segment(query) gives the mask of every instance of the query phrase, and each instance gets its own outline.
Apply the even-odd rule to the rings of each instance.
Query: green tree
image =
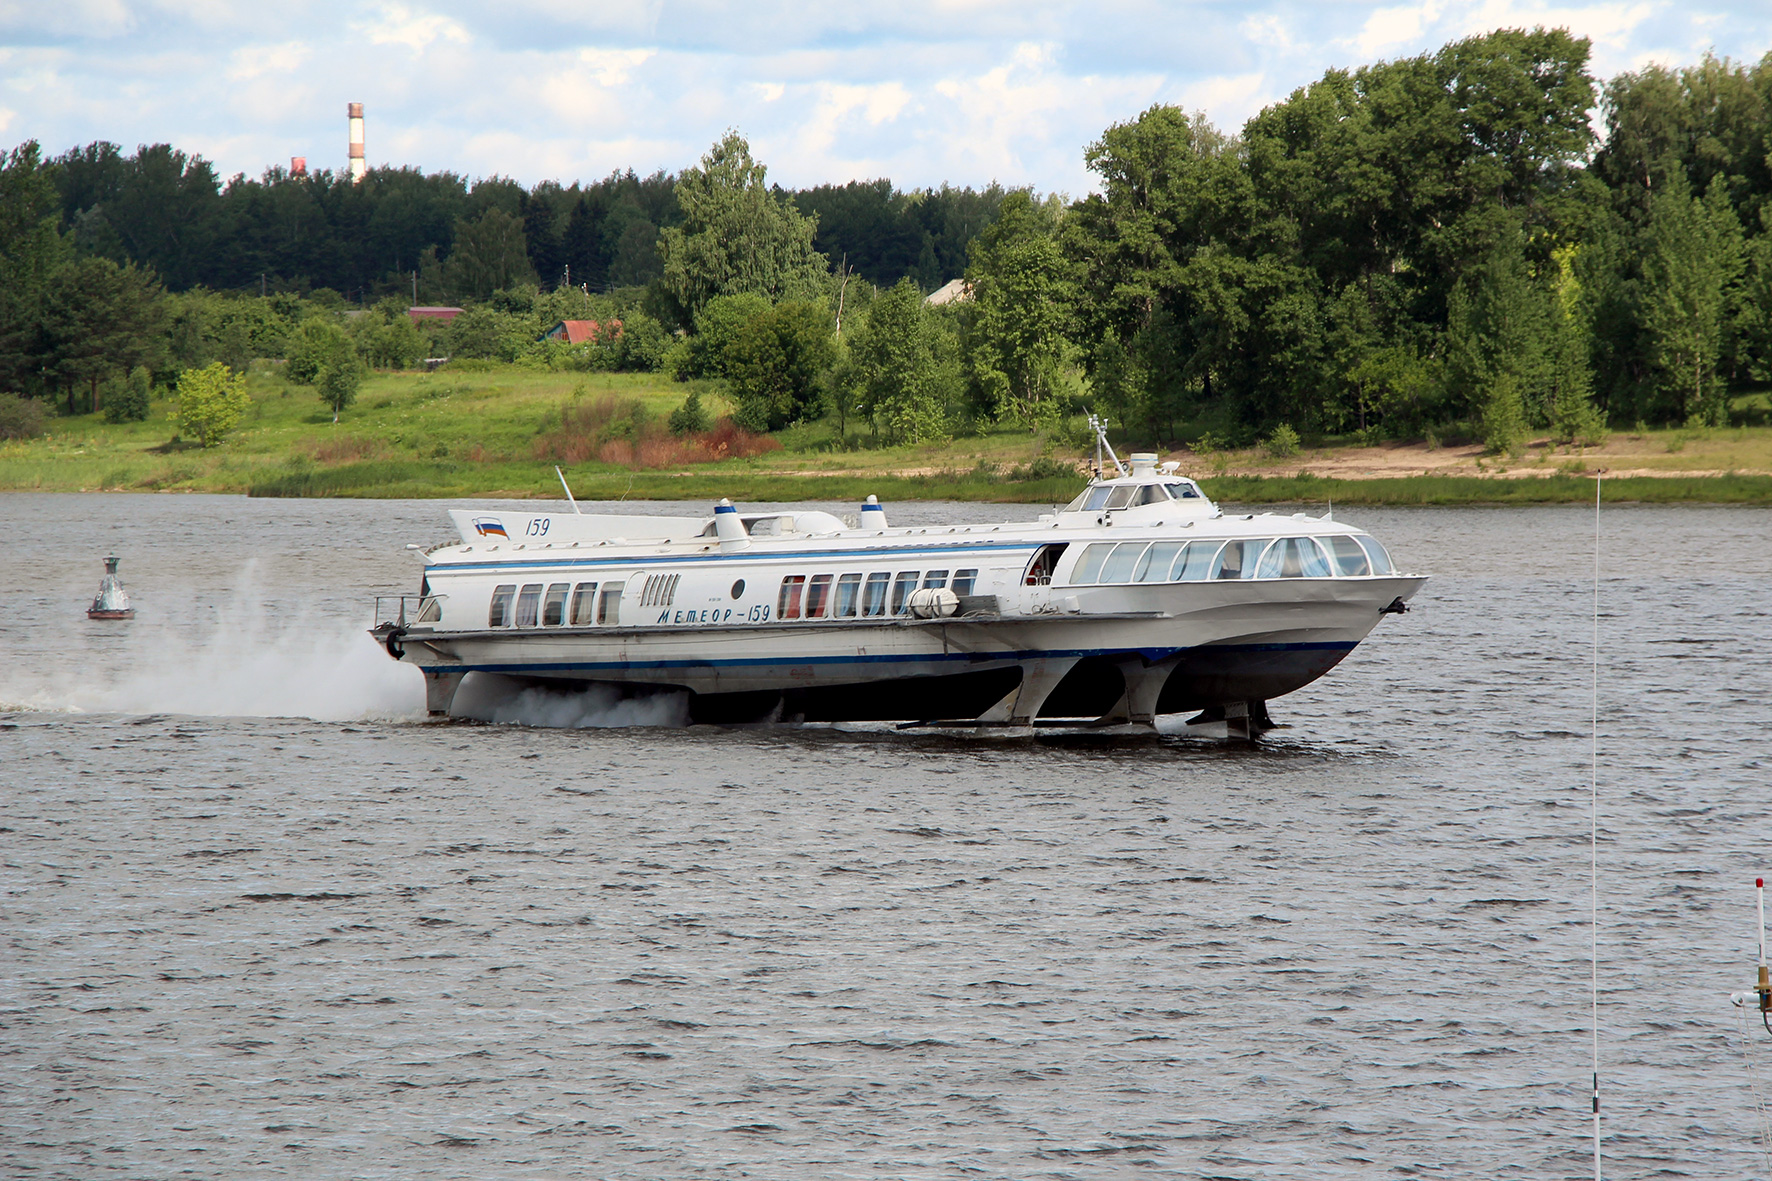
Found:
[[[391,296],[380,301],[353,324],[357,352],[370,367],[382,369],[410,369],[425,356],[428,342],[406,312],[406,304]]]
[[[250,408],[245,376],[231,372],[225,365],[215,362],[201,369],[189,369],[180,375],[177,386],[177,419],[182,433],[188,434],[202,447],[216,446],[236,428]]]
[[[347,357],[355,357],[355,349],[349,334],[340,324],[324,316],[316,316],[303,321],[290,338],[285,375],[289,381],[304,385],[317,385],[324,370],[341,366]]]
[[[442,268],[442,284],[459,297],[486,299],[499,290],[537,282],[530,263],[522,220],[497,208],[489,208],[472,220],[461,219],[456,226],[454,243]]]
[[[701,401],[699,391],[691,390],[680,407],[670,413],[668,420],[668,428],[673,435],[682,436],[704,432],[708,430],[711,424],[710,418]]]
[[[65,244],[56,231],[56,191],[36,141],[28,141],[0,155],[0,390],[24,390],[41,367],[42,303],[49,278],[65,257]]]
[[[835,359],[831,313],[819,305],[789,300],[746,322],[734,340],[727,366],[729,384],[738,406],[734,419],[749,430],[773,431],[816,414],[820,381]]]
[[[100,383],[114,372],[156,362],[163,345],[161,333],[166,310],[159,284],[132,264],[121,266],[107,258],[87,257],[65,263],[51,274],[43,295],[40,313],[47,371],[66,388],[70,413],[74,412],[74,389],[84,384],[91,392],[93,410],[101,410]]]
[[[121,381],[116,383],[110,395],[105,398],[104,411],[107,422],[115,424],[136,421],[145,421],[149,416],[152,379],[149,369],[145,366],[135,366]]]
[[[657,246],[663,264],[662,289],[677,305],[685,324],[692,324],[708,301],[719,295],[754,293],[773,301],[815,299],[824,289],[830,262],[813,248],[818,219],[807,217],[765,183],[766,167],[752,160],[747,140],[736,131],[730,132],[702,158],[701,167],[686,169],[677,180],[675,194],[684,221],[661,232]]]
[[[1592,400],[1593,378],[1589,347],[1591,332],[1585,320],[1576,263],[1579,249],[1567,246],[1555,252],[1552,259],[1557,269],[1551,301],[1552,329],[1549,404],[1549,417],[1555,441],[1566,444],[1598,445],[1604,443],[1606,422],[1604,413]]]
[[[329,360],[321,370],[315,384],[321,400],[333,411],[333,424],[338,424],[340,412],[353,402],[366,373],[365,366],[355,353],[349,353],[343,356]]]
[[[1682,170],[1674,170],[1665,185],[1651,196],[1645,237],[1643,322],[1656,368],[1655,384],[1666,406],[1677,419],[1720,424],[1726,419],[1726,398],[1718,368],[1732,292],[1744,266],[1741,231],[1721,184],[1714,184],[1703,199],[1693,198]]]
[[[944,439],[948,433],[945,387],[940,362],[940,336],[916,284],[908,277],[873,301],[866,320],[849,336],[847,374],[854,405],[880,426],[891,441],[912,443]]]
[[[694,318],[694,331],[683,354],[683,371],[677,375],[679,379],[726,377],[728,372],[728,360],[734,343],[746,323],[770,311],[770,301],[760,294],[746,292],[714,296],[705,303]]]
[[[1012,415],[1032,430],[1051,418],[1075,302],[1068,268],[1055,239],[1055,219],[1051,210],[1036,205],[1027,193],[1011,193],[1003,202],[998,220],[974,242],[973,261],[966,276],[973,295],[966,332],[968,374],[977,400],[984,409],[1000,417]]]
[[[1544,422],[1552,383],[1552,302],[1549,292],[1532,273],[1518,233],[1503,237],[1487,258],[1452,295],[1447,336],[1448,381],[1457,409],[1505,426],[1513,434],[1488,440],[1504,451],[1519,445],[1532,422]],[[1508,406],[1492,410],[1491,403],[1499,396]]]

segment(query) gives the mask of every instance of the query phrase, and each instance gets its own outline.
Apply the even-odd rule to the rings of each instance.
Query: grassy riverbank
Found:
[[[252,411],[240,430],[219,448],[199,449],[178,441],[170,402],[155,401],[147,422],[112,425],[96,415],[52,419],[47,437],[0,444],[0,491],[193,491],[312,497],[559,497],[552,464],[560,460],[580,498],[784,501],[804,499],[937,499],[1055,504],[1071,499],[1080,482],[1067,471],[1090,455],[1077,423],[1061,438],[1036,437],[1006,424],[938,446],[875,447],[864,438],[841,438],[829,420],[783,432],[771,440],[731,440],[719,435],[680,444],[661,431],[664,418],[681,405],[688,388],[653,375],[563,374],[502,368],[485,371],[376,375],[336,426],[310,389],[288,384],[272,369],[251,375]],[[1234,503],[1452,504],[1581,502],[1593,498],[1592,472],[1605,469],[1608,501],[1772,504],[1772,427],[1619,432],[1603,447],[1572,453],[1539,440],[1516,460],[1484,457],[1475,445],[1327,443],[1281,459],[1256,450],[1171,453],[1215,498]],[[716,389],[703,396],[715,416],[728,409]]]

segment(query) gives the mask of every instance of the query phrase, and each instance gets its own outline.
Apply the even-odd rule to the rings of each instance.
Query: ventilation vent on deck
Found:
[[[647,579],[641,600],[641,607],[661,607],[670,606],[674,600],[674,594],[681,576],[677,573],[667,575],[652,575]]]

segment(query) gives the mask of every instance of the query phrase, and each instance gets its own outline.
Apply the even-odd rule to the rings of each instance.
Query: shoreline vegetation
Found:
[[[1086,478],[1094,448],[1080,416],[1039,434],[1005,423],[943,442],[886,446],[820,420],[761,437],[733,431],[670,436],[662,426],[690,391],[700,395],[711,421],[730,407],[717,383],[687,386],[652,374],[558,374],[512,366],[372,375],[350,417],[335,425],[328,410],[271,364],[259,362],[248,376],[245,418],[224,447],[201,448],[178,440],[173,399],[155,399],[144,421],[109,423],[99,414],[56,419],[44,437],[0,443],[0,491],[151,491],[231,493],[260,497],[561,499],[553,467],[561,465],[578,499],[789,501],[812,500],[946,500],[1057,505],[1070,501]],[[1479,442],[1432,439],[1364,445],[1355,438],[1306,438],[1291,455],[1200,445],[1163,452],[1224,504],[1442,505],[1582,503],[1593,499],[1593,474],[1604,471],[1607,502],[1772,505],[1772,426],[1611,431],[1602,446],[1558,447],[1547,438],[1532,439],[1517,458],[1485,456]],[[1111,432],[1122,459],[1130,448]]]
[[[735,128],[679,173],[523,184],[408,168],[220,179],[208,162],[159,143],[125,153],[102,140],[48,157],[34,140],[0,154],[0,442],[0,488],[202,490],[272,497],[556,497],[555,464],[589,497],[949,499],[1065,503],[1094,448],[1086,410],[1111,422],[1121,451],[1158,450],[1228,503],[1476,504],[1587,500],[1590,473],[1606,472],[1616,499],[1772,504],[1772,53],[1753,64],[1714,59],[1595,78],[1588,40],[1542,26],[1470,36],[1417,56],[1327,72],[1231,131],[1175,106],[1152,105],[1082,148],[1093,190],[1076,200],[1026,187],[897,189],[888,178],[783,190]]]

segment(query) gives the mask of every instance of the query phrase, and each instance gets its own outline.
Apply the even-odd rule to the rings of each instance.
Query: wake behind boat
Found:
[[[851,521],[818,510],[746,514],[723,500],[708,517],[450,510],[460,541],[428,549],[420,594],[379,599],[374,634],[392,656],[422,669],[431,714],[446,715],[465,674],[482,671],[560,687],[606,684],[631,694],[687,692],[691,722],[870,721],[1021,727],[1051,723],[1152,726],[1157,715],[1199,711],[1244,735],[1267,727],[1266,702],[1317,680],[1345,658],[1388,613],[1401,613],[1426,578],[1397,572],[1384,548],[1368,534],[1326,516],[1224,515],[1175,464],[1137,453],[1111,477],[1094,479],[1065,510],[1024,523],[893,528],[873,496]]]

